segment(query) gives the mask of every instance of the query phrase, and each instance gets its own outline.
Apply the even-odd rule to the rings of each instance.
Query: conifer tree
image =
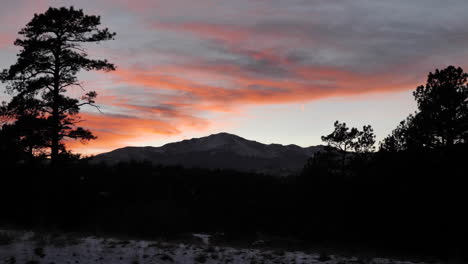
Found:
[[[115,70],[115,66],[106,60],[90,59],[82,45],[86,43],[96,43],[113,39],[116,34],[105,28],[100,28],[100,16],[84,14],[81,9],[67,8],[63,7],[57,8],[50,7],[45,13],[35,14],[33,19],[18,33],[22,36],[13,43],[21,48],[16,63],[3,71],[0,77],[3,82],[7,83],[7,90],[14,98],[5,106],[1,114],[13,120],[24,120],[23,116],[28,115],[30,119],[33,112],[34,119],[45,120],[47,133],[42,135],[52,161],[54,164],[61,153],[66,153],[64,139],[77,139],[85,141],[97,138],[90,131],[76,125],[80,120],[78,114],[81,107],[85,105],[95,106],[96,91],[85,92],[80,98],[69,97],[67,93],[70,89],[83,89],[77,77],[80,71],[100,70],[109,71]],[[35,122],[43,126],[45,122]]]

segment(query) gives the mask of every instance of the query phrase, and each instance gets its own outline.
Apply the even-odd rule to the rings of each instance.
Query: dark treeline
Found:
[[[223,232],[228,240],[253,237],[259,233],[272,236],[289,237],[308,243],[332,243],[358,245],[445,257],[466,252],[467,220],[465,214],[467,195],[465,182],[466,172],[466,146],[457,145],[448,151],[444,149],[425,152],[378,153],[364,162],[358,158],[351,158],[344,173],[340,170],[341,160],[328,153],[317,155],[306,167],[301,175],[288,177],[276,177],[228,171],[214,171],[176,167],[160,167],[145,163],[132,163],[110,166],[75,163],[59,168],[3,165],[4,172],[0,178],[2,189],[0,196],[2,212],[0,216],[1,223],[11,226],[102,234],[106,233],[128,235],[139,237],[155,237],[192,232]]]
[[[123,163],[112,166],[77,163],[65,167],[53,168],[46,166],[17,166],[9,168],[12,173],[6,173],[0,178],[1,186],[9,186],[0,194],[3,211],[1,221],[5,224],[39,228],[46,228],[73,231],[116,233],[146,237],[199,231],[208,232],[223,232],[240,235],[253,234],[257,232],[272,232],[285,235],[295,217],[294,213],[291,179],[221,170],[185,169],[181,167],[164,167],[134,162],[136,163]]]
[[[453,254],[467,251],[468,234],[467,219],[463,210],[466,206],[468,195],[465,190],[466,186],[466,169],[464,164],[468,153],[466,145],[459,145],[446,149],[440,149],[427,151],[381,152],[373,155],[371,159],[364,162],[358,158],[349,161],[344,172],[339,169],[341,165],[339,160],[326,154],[315,158],[306,168],[297,186],[303,196],[300,200],[301,208],[314,208],[315,213],[307,214],[302,224],[313,238],[316,231],[326,238],[334,237],[341,241],[363,240],[384,247],[397,248],[434,254]]]

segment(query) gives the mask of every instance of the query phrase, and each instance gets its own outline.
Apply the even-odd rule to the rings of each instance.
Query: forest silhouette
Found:
[[[356,248],[384,249],[409,254],[432,256],[448,259],[454,257],[468,258],[468,218],[465,211],[468,202],[466,163],[468,155],[468,75],[462,68],[452,66],[429,73],[427,83],[416,88],[413,94],[419,109],[400,123],[376,148],[375,135],[370,125],[358,130],[336,120],[333,132],[322,137],[328,148],[310,158],[300,174],[282,177],[225,170],[210,170],[160,166],[146,162],[132,162],[113,165],[95,164],[67,150],[63,140],[68,138],[88,141],[96,138],[91,131],[78,127],[80,106],[95,105],[96,93],[90,90],[80,98],[69,98],[65,92],[80,85],[76,74],[81,70],[114,70],[115,66],[105,60],[90,60],[80,44],[110,40],[116,35],[106,28],[100,29],[100,16],[90,16],[72,8],[52,8],[36,16],[18,33],[24,37],[14,43],[21,48],[17,63],[2,72],[1,77],[13,99],[1,105],[0,162],[3,170],[0,181],[1,226],[82,232],[96,234],[118,234],[139,237],[171,237],[190,232],[223,233],[226,241],[255,240],[258,236],[284,238],[281,245],[296,246],[325,244]]]

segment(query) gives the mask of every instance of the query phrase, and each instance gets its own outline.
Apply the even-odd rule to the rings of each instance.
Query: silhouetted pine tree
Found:
[[[14,44],[21,47],[17,62],[2,72],[1,77],[2,81],[8,83],[8,91],[14,96],[12,101],[7,105],[8,112],[14,116],[21,116],[24,109],[31,103],[37,113],[36,118],[46,119],[49,132],[46,141],[50,142],[49,146],[51,159],[55,163],[60,153],[67,153],[62,141],[66,138],[79,139],[85,141],[96,138],[89,130],[75,126],[80,120],[78,114],[81,106],[88,105],[95,106],[96,92],[92,91],[86,92],[80,99],[72,98],[66,95],[67,90],[81,86],[77,78],[77,73],[81,70],[101,70],[110,71],[115,69],[114,65],[104,60],[90,59],[81,45],[85,43],[98,43],[102,41],[111,40],[116,35],[106,28],[100,29],[100,16],[85,15],[82,10],[77,10],[72,7],[51,8],[42,14],[35,14],[32,20],[19,33],[23,37],[16,40]]]
[[[397,151],[418,148],[427,148],[431,149],[439,147],[447,147],[455,144],[468,142],[468,74],[459,67],[450,66],[442,70],[436,69],[434,73],[430,72],[425,86],[421,85],[413,92],[419,111],[414,114],[409,116],[406,120],[401,122],[397,128],[381,143],[381,149],[385,151]]]

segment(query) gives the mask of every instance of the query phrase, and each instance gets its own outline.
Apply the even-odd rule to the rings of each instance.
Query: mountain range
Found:
[[[206,137],[196,138],[168,144],[158,147],[126,147],[114,150],[110,152],[97,155],[92,159],[93,163],[101,163],[101,162],[113,164],[120,162],[139,161],[148,161],[154,164],[167,165],[179,165],[189,168],[224,169],[231,169],[240,171],[262,173],[276,175],[287,175],[299,172],[303,167],[308,159],[314,155],[318,151],[323,150],[324,146],[313,146],[304,148],[296,145],[264,144],[256,141],[248,140],[239,136],[227,133],[218,133]]]

